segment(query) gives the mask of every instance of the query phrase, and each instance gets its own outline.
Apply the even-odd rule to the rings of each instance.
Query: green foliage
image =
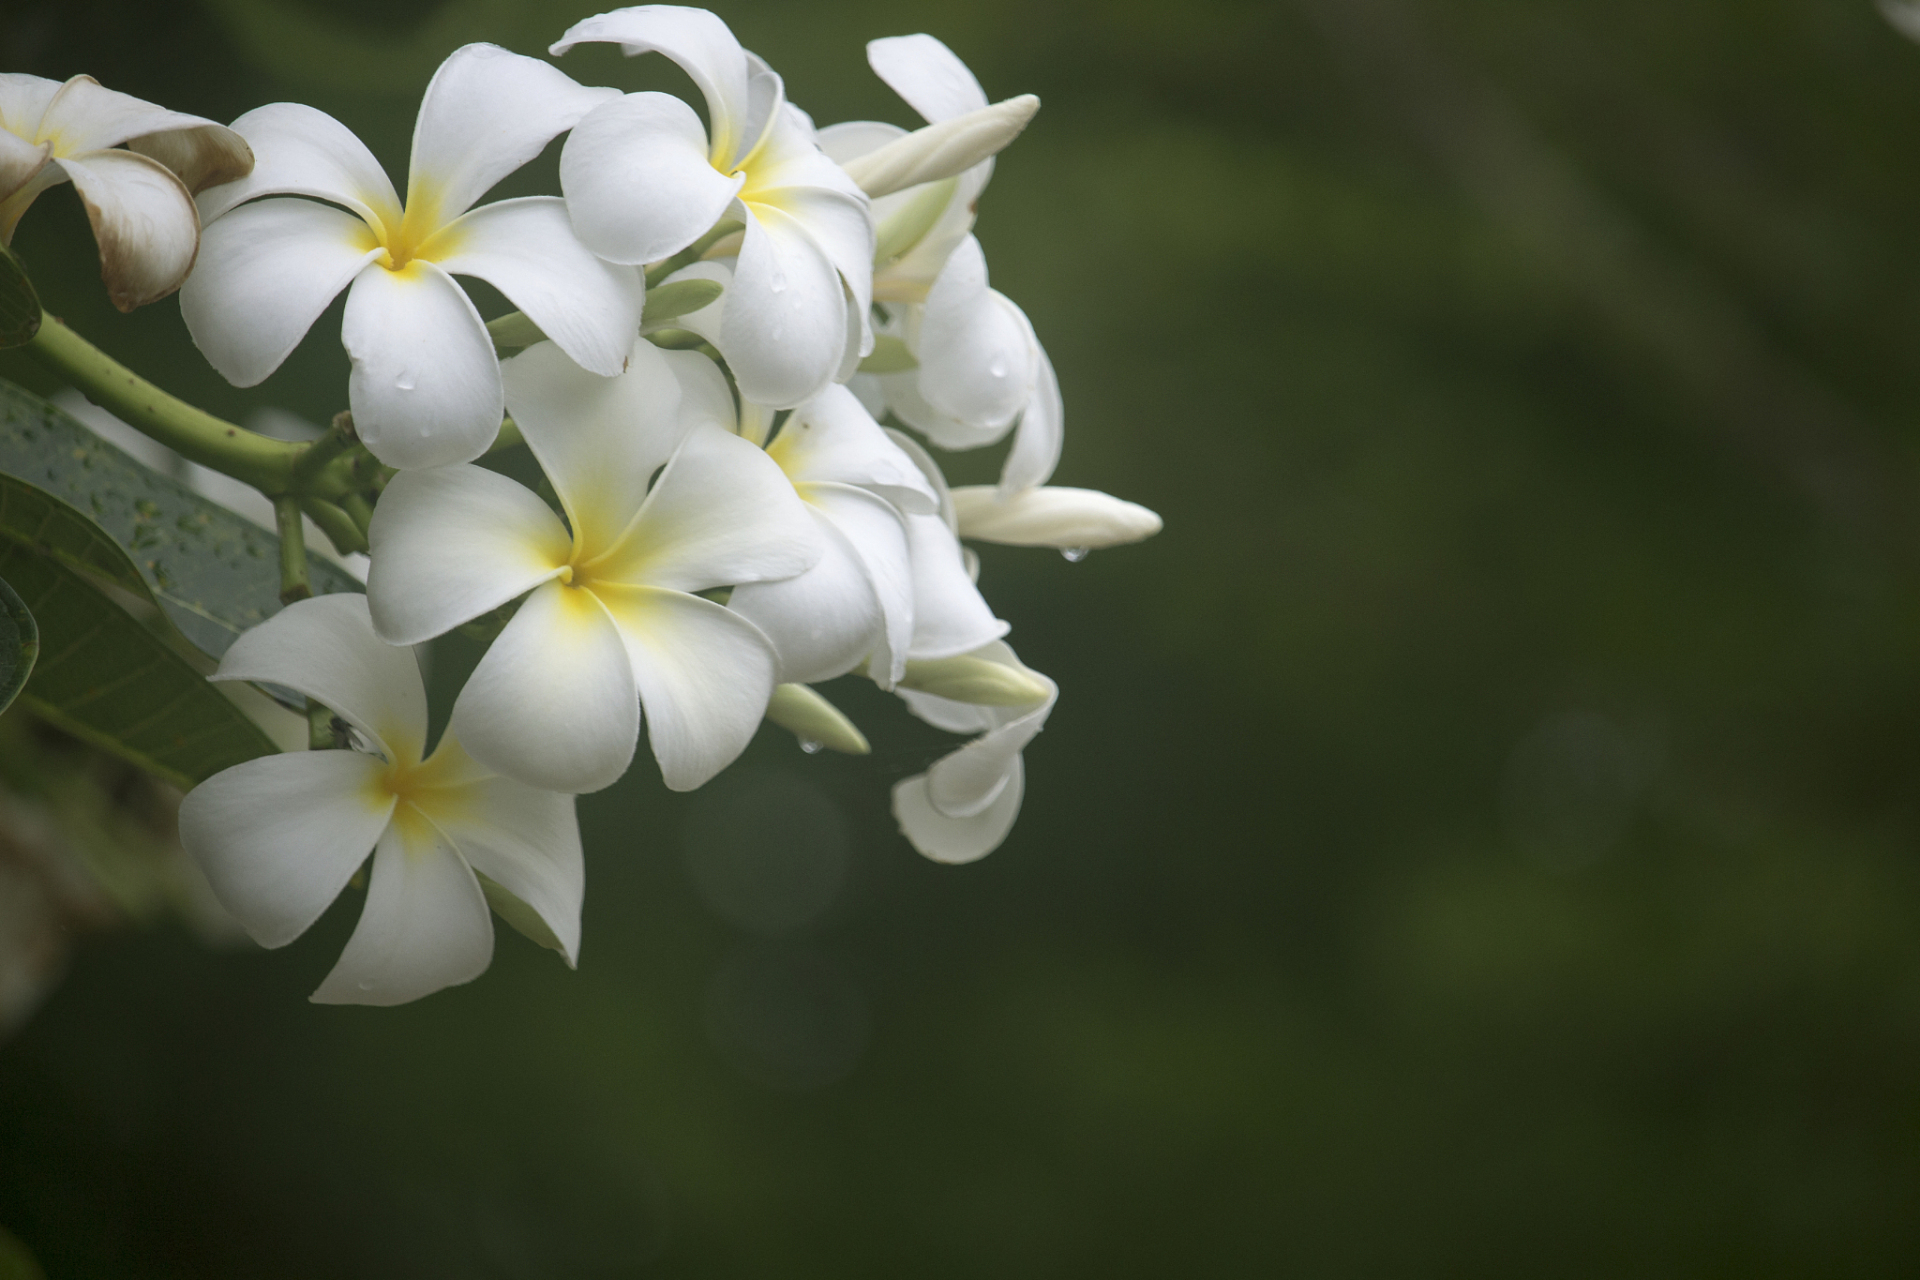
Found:
[[[96,574],[138,595],[151,595],[178,631],[209,656],[219,657],[238,635],[279,610],[278,544],[274,535],[135,460],[41,398],[0,379],[0,475],[27,483],[6,485],[0,511],[0,535],[46,543],[67,567]],[[317,559],[309,567],[315,594],[359,590],[359,584],[341,570]],[[81,520],[56,519],[45,534],[33,531],[48,494]]]
[[[38,629],[31,612],[8,583],[0,578],[0,712],[4,712],[21,690],[33,669],[39,648]]]

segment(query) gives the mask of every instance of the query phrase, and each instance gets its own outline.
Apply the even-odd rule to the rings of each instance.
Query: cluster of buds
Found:
[[[970,740],[892,791],[900,830],[928,858],[965,863],[997,848],[1015,821],[1023,793],[1022,753],[1054,708],[1056,684],[1020,662],[979,586],[968,539],[1082,552],[1151,536],[1159,517],[1117,497],[1051,485],[1065,424],[1055,373],[1024,312],[992,287],[972,224],[994,160],[1039,107],[1032,96],[992,104],[961,60],[927,34],[873,41],[873,70],[928,122],[916,131],[863,121],[816,128],[771,69],[707,10],[648,4],[580,21],[549,52],[597,41],[672,59],[705,97],[705,119],[677,96],[581,86],[551,63],[479,43],[453,52],[425,90],[403,198],[366,147],[331,116],[301,104],[264,105],[224,127],[115,96],[91,83],[0,76],[0,232],[51,182],[70,177],[88,203],[113,297],[130,306],[179,288],[182,315],[199,351],[236,386],[261,383],[343,291],[351,424],[358,441],[392,472],[366,522],[367,592],[299,600],[234,642],[214,678],[264,683],[306,695],[340,748],[264,756],[212,776],[181,807],[182,837],[224,903],[261,944],[279,947],[303,933],[372,856],[364,914],[317,1001],[394,1004],[473,978],[490,962],[493,911],[575,961],[585,874],[572,797],[609,786],[629,768],[643,727],[667,787],[693,790],[729,765],[768,717],[816,745],[864,751],[863,736],[810,685],[854,672],[899,695],[912,715]],[[415,646],[480,619],[504,618],[431,753]],[[1009,443],[998,485],[951,488],[917,436],[946,451]],[[561,134],[560,195],[479,202]],[[550,485],[551,499],[476,461],[509,440],[524,441]],[[485,280],[518,310],[486,322],[454,276]]]

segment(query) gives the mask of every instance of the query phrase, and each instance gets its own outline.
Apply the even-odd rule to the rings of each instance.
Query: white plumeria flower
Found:
[[[413,653],[381,642],[372,631],[365,597],[340,593],[299,602],[239,637],[224,656],[215,679],[270,682],[292,688],[323,704],[350,726],[359,749],[274,754],[234,766],[205,781],[185,798],[179,813],[181,842],[202,868],[221,902],[262,946],[279,948],[297,938],[321,915],[373,850],[366,906],[340,960],[311,998],[318,1003],[400,1004],[478,976],[490,963],[494,931],[479,874],[532,910],[571,966],[577,960],[584,873],[573,796],[542,791],[496,776],[475,762],[450,730],[426,759],[427,703]]]
[[[1003,466],[1001,487],[1007,494],[1044,484],[1058,462],[1063,440],[1063,407],[1054,370],[1022,309],[990,286],[984,254],[971,232],[978,200],[992,173],[992,160],[983,161],[949,183],[934,183],[881,198],[873,208],[879,236],[872,296],[893,312],[884,332],[903,340],[918,366],[898,373],[860,377],[889,410],[942,448],[962,450],[996,443],[1018,424],[1013,447]],[[941,42],[928,34],[872,40],[867,49],[873,70],[931,124],[986,109],[988,98],[966,65]],[[838,162],[847,163],[905,135],[894,125],[853,121],[820,130],[821,147]]]
[[[940,468],[923,447],[906,434],[889,429],[888,434],[918,468],[935,494],[939,506],[933,514],[906,513],[914,602],[914,628],[907,655],[912,659],[936,659],[968,654],[999,639],[1009,631],[1009,624],[996,617],[975,584],[977,563],[958,541],[956,509]]]
[[[934,763],[927,771],[902,780],[892,789],[893,811],[903,833],[924,856],[943,863],[965,863],[979,859],[1000,846],[1017,818],[1024,794],[1023,748],[1042,730],[1058,698],[1058,688],[1049,678],[1024,666],[1005,643],[994,642],[972,656],[1014,668],[1042,684],[1048,691],[1043,701],[1028,707],[983,707],[908,690],[897,691],[917,716],[938,727],[957,733],[977,732],[980,736]]]
[[[745,397],[759,404],[790,408],[849,375],[872,344],[868,318],[874,238],[867,196],[817,147],[810,119],[785,101],[782,80],[758,58],[743,49],[721,19],[703,9],[646,4],[599,15],[576,24],[550,50],[556,56],[584,42],[617,42],[628,56],[659,51],[685,69],[707,100],[709,127],[678,97],[652,92],[631,94],[597,108],[572,131],[561,155],[561,182],[575,226],[584,242],[610,261],[638,264],[664,259],[692,243],[726,217],[743,222],[743,232],[730,300],[716,340]]]
[[[495,472],[468,465],[401,473],[386,487],[371,522],[369,592],[376,629],[392,644],[418,643],[531,592],[472,674],[453,711],[452,725],[471,752],[494,769],[538,786],[581,793],[616,781],[632,760],[643,707],[651,744],[670,788],[695,789],[732,761],[753,737],[775,685],[776,655],[751,621],[693,592],[795,576],[822,556],[822,535],[778,467],[759,449],[709,421],[691,421],[680,414],[681,391],[668,356],[708,363],[694,353],[664,353],[637,338],[626,373],[610,380],[584,373],[550,342],[536,345],[503,365],[508,405],[565,509],[566,524],[534,493]]]
[[[201,231],[192,193],[246,175],[254,161],[246,143],[238,134],[207,119],[174,112],[101,86],[89,76],[77,76],[63,83],[28,74],[0,74],[0,244],[10,244],[20,218],[43,190],[71,180],[86,209],[100,250],[103,277],[115,306],[126,312],[177,290],[195,261]]]
[[[457,49],[437,70],[424,96],[414,132],[405,205],[369,150],[333,117],[301,104],[272,104],[244,114],[233,127],[252,144],[259,163],[247,180],[208,190],[199,203],[207,224],[201,260],[182,291],[182,312],[193,338],[215,368],[236,385],[253,386],[276,370],[335,296],[350,285],[341,335],[352,362],[349,401],[358,435],[382,462],[403,468],[446,465],[480,456],[496,436],[504,406],[495,350],[479,314],[453,275],[471,275],[491,283],[582,366],[604,375],[618,374],[638,326],[644,286],[635,269],[603,262],[578,241],[559,197],[514,198],[471,210],[481,196],[617,90],[582,87],[550,65],[483,43]]]
[[[769,443],[774,411],[747,401],[737,415],[723,376],[710,361],[690,362],[682,383],[701,406],[691,411],[763,447],[788,479],[822,533],[823,555],[810,570],[789,579],[736,586],[727,606],[751,620],[767,635],[779,656],[779,683],[813,683],[844,674],[864,662],[882,687],[891,688],[904,669],[913,632],[914,590],[905,512],[931,516],[938,500],[916,465],[844,387],[832,386],[793,411]]]
[[[1157,534],[1164,525],[1157,513],[1140,505],[1094,490],[1056,486],[1030,487],[1005,496],[997,486],[964,486],[951,491],[960,538],[1020,546],[1041,546],[1084,551],[1136,542]]]

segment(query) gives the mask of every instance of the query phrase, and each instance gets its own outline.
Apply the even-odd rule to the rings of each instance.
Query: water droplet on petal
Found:
[[[403,372],[396,378],[395,385],[398,390],[404,392],[412,392],[416,386],[416,380],[410,372]]]
[[[787,280],[784,273],[776,271],[770,276],[769,285],[772,292],[777,293],[785,292],[787,285]]]
[[[823,749],[823,744],[818,741],[801,739],[799,743],[800,747],[804,753],[811,755],[817,753]]]
[[[1090,548],[1086,546],[1073,546],[1060,549],[1060,553],[1064,559],[1071,563],[1077,563],[1085,559],[1090,552]]]
[[[988,365],[988,372],[994,378],[999,379],[1006,378],[1008,371],[1008,364],[1003,356],[995,356]]]

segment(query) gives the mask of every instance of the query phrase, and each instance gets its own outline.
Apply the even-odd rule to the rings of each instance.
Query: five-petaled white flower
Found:
[[[629,56],[656,50],[682,66],[705,96],[710,124],[705,129],[690,106],[666,93],[635,93],[598,107],[573,129],[561,154],[561,183],[574,224],[584,242],[610,261],[643,264],[671,256],[730,216],[744,228],[728,308],[716,342],[748,400],[776,407],[797,406],[834,381],[845,381],[872,343],[868,321],[874,236],[867,197],[846,173],[819,151],[808,117],[786,102],[782,81],[761,60],[743,49],[723,22],[709,11],[670,5],[645,5],[598,15],[576,24],[550,49],[556,56],[583,42],[617,42]]]
[[[694,592],[802,574],[822,555],[822,535],[786,478],[762,450],[709,421],[684,418],[672,357],[711,368],[697,353],[666,353],[637,338],[626,374],[608,380],[583,372],[551,344],[541,343],[502,365],[512,414],[560,499],[566,523],[532,492],[497,473],[469,465],[401,473],[387,486],[372,520],[369,590],[375,626],[390,643],[418,643],[531,592],[472,674],[454,709],[451,723],[475,758],[534,785],[581,793],[615,782],[632,759],[643,706],[653,749],[670,788],[699,787],[738,755],[757,729],[775,684],[776,656],[767,639],[750,621]]]
[[[19,219],[44,189],[71,180],[84,204],[99,247],[103,277],[114,305],[126,312],[177,290],[193,265],[200,238],[200,222],[191,194],[209,185],[228,182],[248,174],[254,161],[245,140],[225,127],[199,117],[177,113],[103,87],[88,76],[76,76],[63,83],[25,74],[0,74],[0,244],[10,244]]]
[[[481,196],[617,90],[585,88],[546,63],[481,43],[457,49],[438,69],[423,98],[414,133],[405,204],[367,148],[335,119],[310,107],[282,102],[247,112],[233,126],[252,145],[259,162],[248,179],[209,190],[199,200],[208,227],[198,265],[182,291],[182,311],[194,340],[217,370],[237,385],[254,386],[279,366],[335,296],[350,284],[341,336],[352,361],[349,401],[358,435],[383,462],[406,469],[468,461],[484,452],[497,433],[504,406],[495,350],[477,310],[452,275],[476,276],[495,286],[578,363],[602,375],[618,374],[638,326],[643,286],[635,269],[602,261],[578,241],[559,197],[528,197],[469,209]],[[243,203],[274,194],[310,197]]]
[[[990,286],[984,254],[971,233],[977,203],[994,167],[990,158],[949,181],[903,190],[874,202],[878,232],[873,297],[891,311],[882,332],[902,339],[917,360],[917,367],[894,373],[861,376],[856,385],[877,412],[886,409],[945,449],[965,450],[995,443],[1017,426],[1014,443],[1002,468],[1001,489],[1007,494],[1046,483],[1058,461],[1063,441],[1063,407],[1055,373],[1023,310]],[[935,37],[921,34],[873,40],[868,46],[869,63],[878,75],[930,123],[951,120],[987,107],[987,96],[965,64]],[[877,122],[848,122],[820,130],[820,146],[841,164],[870,153],[903,135],[897,127]]]
[[[1042,730],[1059,696],[1055,682],[1023,665],[1005,643],[996,641],[977,651],[974,656],[1011,667],[1041,683],[1048,691],[1044,700],[1027,707],[980,707],[906,689],[896,690],[920,719],[951,732],[981,735],[933,764],[927,771],[902,780],[893,789],[893,810],[902,832],[921,854],[941,863],[966,863],[991,853],[1003,841],[1018,815],[1024,792],[1023,748]]]
[[[180,807],[181,842],[203,869],[220,900],[262,946],[279,947],[303,934],[374,851],[366,906],[339,962],[311,998],[320,1003],[399,1004],[474,978],[490,963],[494,933],[481,875],[532,912],[571,965],[577,960],[584,873],[573,796],[543,791],[494,775],[471,759],[451,730],[424,760],[428,708],[413,652],[384,644],[373,633],[364,596],[342,594],[299,602],[239,637],[224,657],[215,679],[275,682],[318,700],[352,728],[359,749],[269,755],[225,770],[191,791]]]

